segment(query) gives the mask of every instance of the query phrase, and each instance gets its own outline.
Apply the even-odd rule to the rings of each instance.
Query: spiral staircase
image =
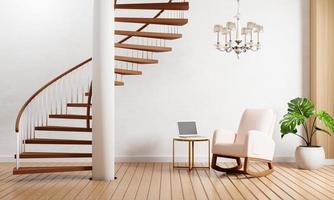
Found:
[[[91,148],[92,143],[91,136],[92,129],[91,124],[92,119],[91,108],[93,102],[92,89],[92,58],[89,58],[58,76],[36,91],[25,103],[19,111],[16,121],[15,129],[17,140],[16,166],[13,170],[13,174],[47,173],[92,170],[92,166],[71,165],[73,166],[55,164],[55,166],[39,166],[35,162],[31,167],[30,161],[37,159],[90,158],[92,157]],[[142,75],[141,67],[145,65],[158,64],[158,60],[154,54],[172,51],[172,48],[167,46],[167,43],[172,40],[180,39],[183,36],[179,32],[180,27],[188,23],[184,13],[189,9],[189,3],[182,0],[178,2],[170,0],[168,2],[160,3],[120,3],[115,1],[116,24],[115,37],[115,72],[115,86],[124,86],[123,76]],[[43,149],[56,149],[61,146],[62,151],[46,151]],[[66,147],[71,146],[71,152],[63,152]],[[90,150],[84,153],[82,149]],[[76,152],[72,152],[74,148],[75,145]]]

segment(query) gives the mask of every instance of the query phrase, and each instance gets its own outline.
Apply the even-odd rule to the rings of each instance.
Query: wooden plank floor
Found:
[[[14,164],[8,163],[0,163],[0,199],[20,199],[25,200],[29,199],[33,200],[42,199],[77,199],[81,200],[86,199],[112,199],[119,200],[123,199],[127,200],[136,199],[151,199],[155,200],[160,199],[196,199],[200,200],[221,199],[252,199],[256,200],[275,199],[289,200],[294,199],[319,199],[323,200],[330,199],[334,199],[334,166],[327,166],[319,170],[308,171],[296,169],[292,164],[282,163],[276,163],[274,173],[266,177],[254,178],[243,175],[228,175],[208,169],[195,169],[190,172],[185,169],[173,169],[170,163],[116,163],[116,172],[117,180],[111,182],[99,181],[90,181],[91,172],[75,172],[25,175],[15,176],[11,174]],[[253,162],[251,166],[253,170],[263,170],[265,166]],[[52,164],[40,164],[38,166],[47,166]],[[231,167],[230,163],[223,165]]]

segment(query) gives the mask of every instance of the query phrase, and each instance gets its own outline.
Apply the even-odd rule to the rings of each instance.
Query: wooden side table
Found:
[[[210,139],[207,137],[174,137],[173,140],[173,168],[187,168],[190,170],[192,170],[192,168],[210,168]],[[195,142],[208,142],[208,165],[206,166],[196,166],[194,165],[195,159]],[[175,165],[175,143],[176,141],[183,142],[188,142],[188,166],[179,166]]]

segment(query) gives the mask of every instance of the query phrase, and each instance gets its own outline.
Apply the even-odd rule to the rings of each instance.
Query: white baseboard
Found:
[[[325,165],[334,165],[334,159],[326,159],[325,161]]]
[[[122,155],[124,156],[118,156],[116,157],[116,161],[121,162],[172,162],[172,156],[126,156]],[[295,161],[294,157],[290,157],[278,156],[274,158],[274,162],[283,162],[290,163],[295,162]],[[198,155],[200,156],[196,156],[195,161],[200,162],[207,162],[208,160],[207,156],[205,155]],[[175,158],[176,162],[187,162],[188,157],[186,156],[180,156]],[[234,160],[228,159],[223,159],[224,162],[234,162]],[[326,160],[326,164],[332,162],[327,162],[331,160]]]
[[[295,162],[295,158],[293,157],[280,156],[276,156],[275,158],[274,156],[273,162],[278,162],[291,163]]]
[[[119,162],[172,162],[173,159],[172,156],[166,155],[153,156],[141,155],[132,156],[126,155],[121,155],[116,157],[116,161]],[[199,155],[195,157],[195,162],[208,162],[208,158],[207,155]],[[188,157],[186,156],[178,156],[176,157],[175,158],[175,162],[186,162],[188,161]]]
[[[132,155],[118,155],[120,156],[116,156],[116,161],[119,162],[172,162],[172,156],[164,155],[155,156],[139,155],[134,156]],[[64,159],[60,158],[61,159],[28,159],[30,160],[21,159],[22,162],[75,162],[91,162],[91,158],[71,158],[70,160],[65,158]],[[277,156],[274,158],[274,162],[287,162],[291,163],[295,161],[294,157]],[[10,155],[0,155],[0,162],[15,162],[14,156]],[[207,162],[208,160],[207,156],[205,155],[197,155],[195,161],[198,162]],[[179,156],[175,158],[176,163],[177,162],[187,162],[188,157],[186,156]],[[326,159],[325,161],[325,165],[334,165],[334,159]],[[227,162],[232,160],[226,159],[225,160],[223,160]]]
[[[13,156],[11,155],[0,155],[0,162],[15,162],[15,160]]]
[[[295,162],[295,158],[293,157],[275,157],[273,161],[276,162],[289,163],[293,163]],[[325,159],[324,165],[334,165],[334,159]]]

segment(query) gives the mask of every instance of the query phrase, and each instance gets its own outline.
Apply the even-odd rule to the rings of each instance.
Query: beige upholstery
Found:
[[[237,132],[228,131],[224,130],[216,130],[213,137],[212,153],[215,154],[236,157],[246,157],[263,159],[272,161],[274,154],[275,144],[272,138],[274,128],[276,120],[273,111],[269,109],[247,109],[243,114],[240,123],[239,128]]]

